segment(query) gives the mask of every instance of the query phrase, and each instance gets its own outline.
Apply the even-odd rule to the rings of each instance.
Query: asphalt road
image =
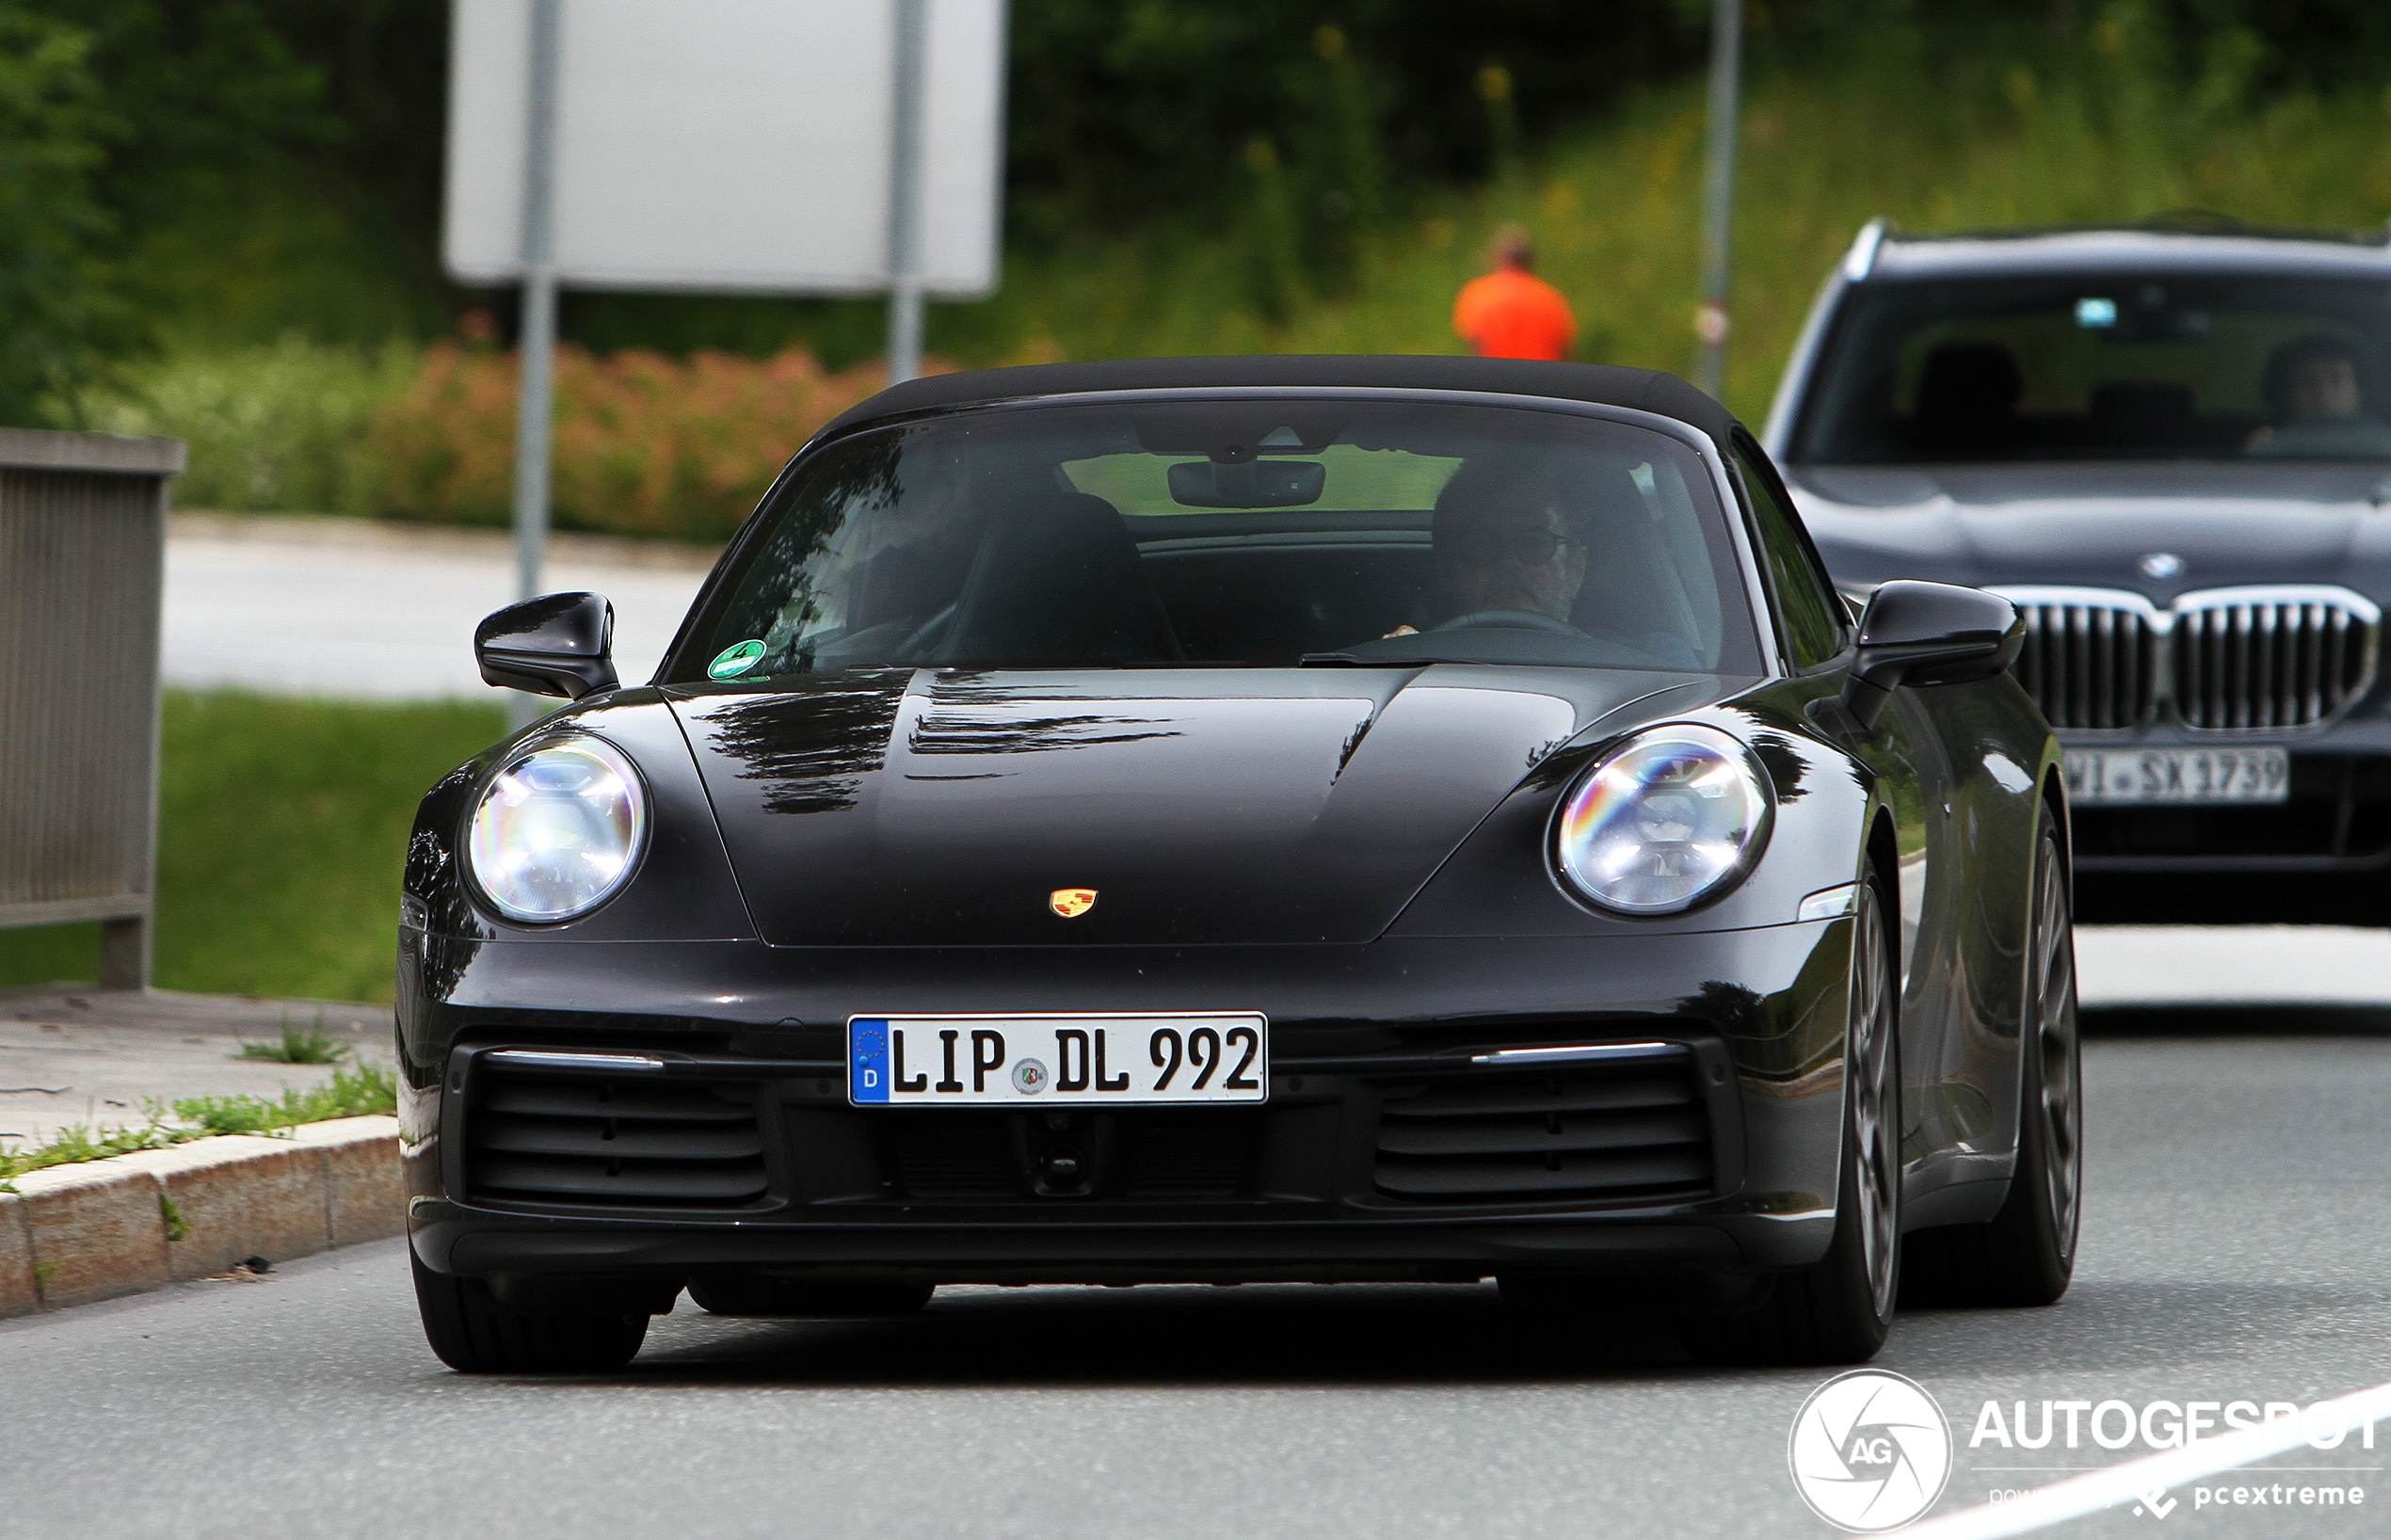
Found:
[[[882,1323],[716,1322],[683,1303],[625,1373],[585,1381],[479,1380],[448,1374],[424,1348],[395,1241],[289,1264],[260,1283],[212,1282],[0,1325],[0,1416],[7,1425],[0,1533],[16,1535],[1722,1535],[1831,1533],[1799,1504],[1785,1466],[1789,1423],[1823,1372],[1719,1372],[1686,1365],[1667,1334],[1642,1321],[1592,1321],[1566,1341],[1528,1329],[1483,1285],[944,1291],[921,1318]],[[1881,1359],[1938,1398],[1958,1443],[1943,1512],[2145,1451],[1969,1448],[1984,1400],[2315,1402],[2391,1377],[2391,1162],[2379,1116],[2391,1093],[2391,1043],[2367,1035],[2236,1035],[2252,1019],[2212,1015],[2171,1038],[2099,1038],[2087,1051],[2090,1177],[2082,1261],[2068,1299],[2046,1311],[1906,1313]],[[2391,1453],[2342,1449],[2280,1456],[2268,1467],[2333,1468],[2223,1479],[2362,1485],[2366,1507],[2295,1511],[2201,1508],[2182,1490],[2164,1519],[2112,1509],[2057,1533],[2382,1534]]]
[[[351,520],[205,516],[179,519],[168,539],[163,624],[164,680],[186,689],[233,686],[268,693],[389,699],[452,697],[482,701],[498,698],[480,679],[471,650],[475,622],[516,598],[512,550],[502,531],[411,529]],[[567,536],[556,538],[541,586],[545,592],[590,589],[606,594],[616,608],[615,659],[623,679],[643,680],[652,673],[712,561],[710,551]]]

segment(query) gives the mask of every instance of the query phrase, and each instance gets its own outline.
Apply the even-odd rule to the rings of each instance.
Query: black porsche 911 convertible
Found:
[[[1965,588],[1890,582],[1853,624],[1758,446],[1715,403],[1672,377],[1625,369],[1459,359],[1270,358],[1037,366],[911,381],[848,411],[798,454],[720,562],[649,684],[617,684],[602,598],[560,594],[499,612],[475,637],[485,678],[573,703],[454,772],[425,798],[407,861],[398,1012],[413,1269],[431,1345],[457,1370],[525,1372],[619,1365],[682,1292],[719,1314],[837,1315],[915,1309],[942,1283],[1499,1279],[1506,1300],[1579,1319],[1643,1301],[1708,1361],[1846,1362],[1877,1350],[1899,1298],[2027,1306],[2065,1290],[2078,1229],[2080,1127],[2064,787],[2054,736],[2011,675],[2023,629],[2009,602]]]

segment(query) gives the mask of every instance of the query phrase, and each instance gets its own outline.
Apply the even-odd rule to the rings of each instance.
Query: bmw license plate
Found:
[[[1268,1023],[1260,1013],[1211,1014],[1028,1015],[851,1017],[848,1023],[849,1098],[855,1105],[987,1106],[1260,1103],[1267,1099]]]
[[[2288,752],[2281,746],[2254,746],[2234,747],[2107,749],[2066,749],[2063,759],[2071,800],[2078,806],[2271,804],[2286,802],[2288,793]]]

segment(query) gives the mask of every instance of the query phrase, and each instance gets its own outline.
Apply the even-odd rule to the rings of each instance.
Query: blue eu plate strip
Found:
[[[890,1092],[889,1035],[887,1020],[858,1019],[850,1022],[849,1044],[851,1099],[857,1103],[887,1103]]]

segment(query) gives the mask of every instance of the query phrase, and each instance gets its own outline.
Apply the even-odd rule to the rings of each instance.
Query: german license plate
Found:
[[[2255,746],[2232,747],[2108,749],[2066,749],[2063,759],[2071,800],[2078,806],[2270,804],[2286,802],[2288,792],[2288,752],[2280,746]]]
[[[972,1106],[1214,1104],[1262,1102],[1267,1097],[1268,1023],[1260,1013],[851,1017],[848,1024],[850,1102],[857,1105]]]

